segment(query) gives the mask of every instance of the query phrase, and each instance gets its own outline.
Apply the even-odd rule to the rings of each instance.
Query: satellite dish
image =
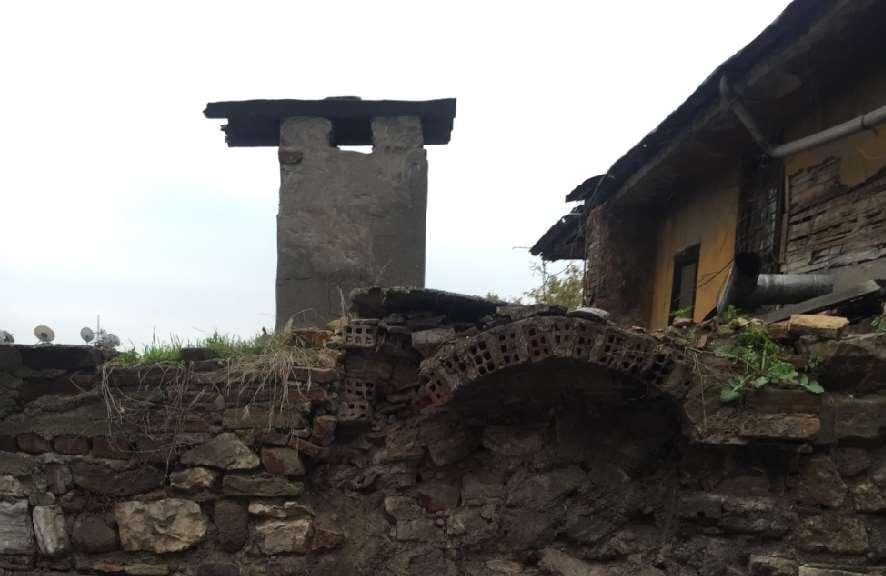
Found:
[[[121,342],[118,336],[114,334],[108,334],[103,340],[103,345],[113,348],[120,346]]]
[[[55,337],[54,331],[49,327],[45,325],[37,325],[34,329],[34,334],[40,342],[42,344],[51,344]]]
[[[14,336],[10,333],[4,330],[0,330],[0,344],[14,344]]]
[[[95,332],[89,327],[83,327],[80,332],[81,337],[87,344],[91,342],[95,339]]]

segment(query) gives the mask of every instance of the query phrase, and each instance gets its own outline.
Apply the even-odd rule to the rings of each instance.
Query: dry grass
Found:
[[[313,385],[312,372],[317,369],[335,368],[337,353],[322,342],[308,338],[288,325],[277,334],[264,335],[250,342],[249,346],[230,346],[218,369],[211,372],[196,372],[191,365],[175,361],[161,361],[146,363],[113,360],[102,366],[101,390],[106,408],[109,438],[124,438],[133,434],[147,438],[160,450],[166,450],[167,467],[177,448],[183,447],[177,439],[190,418],[200,418],[200,405],[219,395],[242,410],[245,418],[255,406],[268,411],[268,430],[292,410],[304,411],[308,395]]]

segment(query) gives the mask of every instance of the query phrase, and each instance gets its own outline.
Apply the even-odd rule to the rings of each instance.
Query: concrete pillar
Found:
[[[340,316],[346,308],[348,293],[356,287],[378,284],[385,286],[423,286],[425,278],[425,246],[427,183],[427,164],[420,117],[376,117],[371,123],[373,147],[371,154],[342,150],[333,145],[333,125],[329,119],[317,117],[294,117],[285,119],[280,126],[279,155],[281,174],[280,200],[277,222],[276,322],[279,328],[292,317],[296,326],[321,325]]]

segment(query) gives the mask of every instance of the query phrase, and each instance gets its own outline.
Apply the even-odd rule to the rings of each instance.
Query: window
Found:
[[[674,271],[669,318],[669,323],[677,316],[693,317],[695,304],[698,268],[699,252],[699,244],[687,248],[675,255],[674,260]]]
[[[739,213],[736,238],[736,253],[755,253],[760,257],[763,273],[774,273],[779,271],[779,259],[782,229],[784,172],[782,163],[778,161],[756,159],[744,167],[741,187]]]

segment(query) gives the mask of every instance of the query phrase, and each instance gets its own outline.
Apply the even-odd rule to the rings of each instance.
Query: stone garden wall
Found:
[[[93,347],[0,346],[0,573],[53,575],[108,574],[205,576],[252,575],[438,574],[442,575],[843,576],[886,573],[886,388],[885,335],[873,334],[834,339],[808,335],[790,346],[816,348],[827,393],[819,397],[791,389],[752,394],[738,406],[722,407],[706,371],[694,368],[701,342],[619,329],[598,318],[565,314],[556,308],[490,308],[484,301],[449,299],[424,292],[400,300],[383,294],[363,295],[362,316],[334,336],[316,332],[291,353],[253,363],[200,359],[169,365],[114,367]],[[693,340],[723,329],[709,326],[691,334]]]

